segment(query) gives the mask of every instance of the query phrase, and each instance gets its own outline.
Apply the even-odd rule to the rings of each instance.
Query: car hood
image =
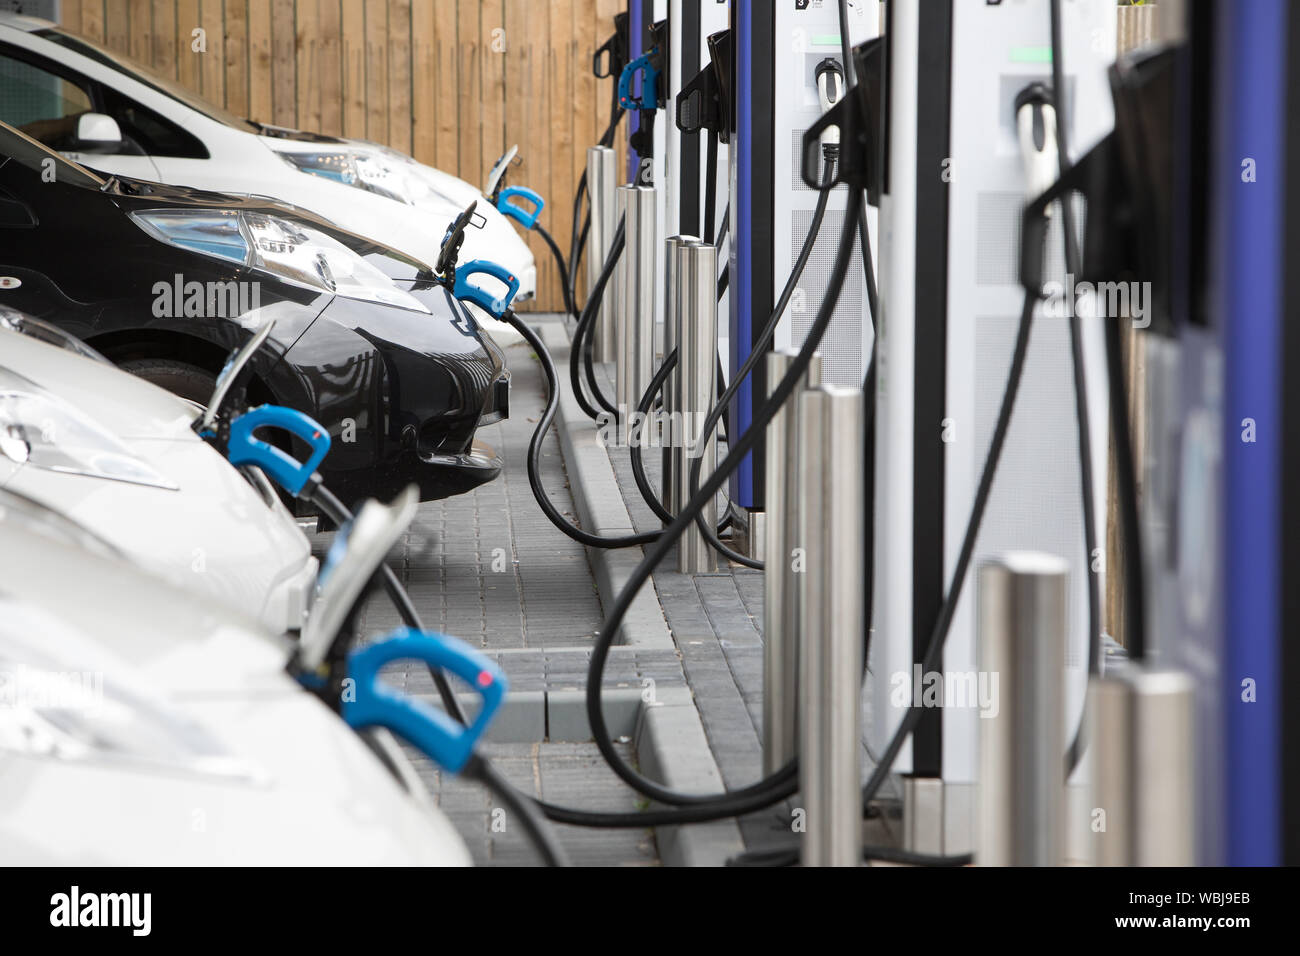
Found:
[[[533,253],[509,219],[484,197],[478,187],[421,163],[396,150],[367,141],[327,137],[287,129],[269,133],[265,127],[260,141],[275,153],[344,149],[382,159],[405,179],[412,201],[411,207],[389,199],[390,215],[362,226],[349,222],[349,227],[371,235],[402,237],[389,239],[425,263],[435,261],[447,227],[471,202],[478,202],[476,212],[483,216],[475,228],[468,229],[460,260],[480,258],[499,263],[520,278],[520,299],[530,298],[536,291],[536,262]],[[336,183],[342,190],[353,191],[355,187]]]
[[[0,328],[0,365],[28,379],[89,415],[114,435],[127,443],[140,438],[201,442],[190,427],[196,415],[195,407],[166,391],[114,367],[39,341],[19,333]]]
[[[380,764],[361,738],[283,670],[289,648],[219,608],[172,590],[111,558],[97,556],[12,522],[0,510],[0,660],[10,682],[8,693],[21,693],[28,673],[34,687],[49,686],[85,694],[92,722],[98,707],[132,714],[141,727],[128,738],[140,751],[101,748],[84,755],[0,749],[5,786],[0,789],[0,853],[9,863],[152,865],[288,865],[469,864],[467,849],[446,818],[418,792],[410,792]]]
[[[260,128],[262,136],[275,142],[274,149],[283,150],[290,144],[303,144],[304,150],[308,147],[337,146],[358,152],[384,156],[411,169],[423,178],[437,194],[461,211],[469,202],[484,198],[480,189],[464,180],[437,169],[418,162],[410,156],[381,144],[366,140],[332,136],[283,127],[262,124]]]
[[[174,701],[194,697],[243,697],[252,694],[286,690],[283,673],[290,649],[287,639],[274,638],[237,613],[165,584],[130,564],[81,549],[34,531],[0,511],[0,600],[19,612],[5,615],[4,638],[9,645],[31,645],[31,657],[51,659],[82,669],[96,669],[100,655],[130,668],[153,691]],[[21,655],[10,646],[9,657]]]
[[[238,471],[192,430],[195,407],[159,388],[121,370],[12,332],[0,331],[0,367],[13,371],[100,425],[172,487],[162,487],[54,471],[0,457],[0,485],[40,502],[103,538],[137,563],[186,590],[212,597],[256,615],[275,632],[299,627],[314,576],[315,562],[306,539],[278,499],[265,500]]]

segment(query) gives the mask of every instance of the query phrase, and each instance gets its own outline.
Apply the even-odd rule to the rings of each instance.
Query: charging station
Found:
[[[817,195],[800,177],[802,133],[821,116],[826,105],[819,95],[819,66],[829,60],[844,68],[836,4],[733,4],[731,8],[733,116],[732,145],[728,153],[731,245],[729,253],[728,368],[736,368],[749,356],[758,333],[769,317],[809,227]],[[865,292],[865,273],[859,252],[840,296],[832,322],[821,345],[822,377],[826,383],[860,388],[874,337]],[[846,190],[835,190],[829,199],[825,220],[800,287],[796,289],[775,336],[774,349],[798,347],[821,302],[821,289],[830,268],[846,202]],[[753,454],[744,460],[730,483],[732,502],[753,516],[763,512],[762,442]],[[727,423],[731,434],[743,433],[770,388],[762,362],[742,386]],[[849,4],[849,43],[853,46],[879,34],[878,4],[864,1]],[[874,236],[874,209],[866,213]],[[750,536],[754,548],[761,535],[756,529]]]
[[[966,590],[957,609],[938,678],[916,673],[948,585],[1004,385],[1023,293],[1018,283],[1020,209],[1031,194],[1018,140],[1016,98],[1030,83],[1050,83],[1051,46],[1047,8],[1039,5],[942,3],[931,6],[889,5],[887,26],[889,107],[882,205],[882,318],[877,342],[875,560],[873,674],[886,676],[873,701],[872,746],[888,741],[909,707],[926,708],[894,768],[905,775],[907,834],[930,852],[964,852],[972,847],[979,708],[945,705],[945,698],[914,700],[917,691],[978,677],[974,588]],[[1073,729],[1081,718],[1087,675],[1089,561],[1084,542],[1069,341],[1065,320],[1042,317],[1042,305],[1034,323],[1024,381],[978,545],[974,566],[1012,547],[1055,554],[1069,561],[1066,726]],[[1104,0],[1066,4],[1065,27],[1072,144],[1082,152],[1108,132],[1113,122],[1105,69],[1114,60],[1115,7]],[[1089,388],[1093,449],[1107,448],[1101,374]],[[1045,251],[1051,277],[1064,276],[1058,223]],[[1099,325],[1090,328],[1089,369],[1101,373]],[[1094,500],[1105,501],[1104,459],[1095,466]]]

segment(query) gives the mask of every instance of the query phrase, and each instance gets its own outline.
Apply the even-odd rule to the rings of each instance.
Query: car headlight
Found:
[[[374,153],[345,150],[313,152],[281,151],[277,154],[289,164],[300,171],[359,188],[408,205],[413,204],[428,191],[425,184],[414,178],[391,157]]]
[[[131,452],[121,441],[93,420],[34,383],[6,369],[0,369],[0,454],[17,463],[60,472],[176,490],[178,486]]]
[[[48,653],[48,646],[75,647],[81,643],[62,621],[26,604],[0,597],[5,622],[0,634],[0,750],[61,762],[86,762],[147,770],[214,776],[234,781],[259,782],[266,779],[264,773],[230,754],[208,730],[164,701],[152,699],[107,671],[93,654],[88,668]],[[42,648],[31,646],[21,635],[41,635]]]
[[[277,216],[236,210],[156,209],[131,212],[130,217],[152,237],[175,246],[271,274],[291,283],[353,299],[377,302],[426,313],[430,310],[412,295],[396,287],[388,276],[332,237],[303,223]]]

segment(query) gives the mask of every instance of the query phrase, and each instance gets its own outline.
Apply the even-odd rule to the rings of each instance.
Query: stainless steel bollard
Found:
[[[1065,856],[1065,789],[1064,676],[1069,563],[1057,556],[1034,552],[1014,552],[980,568],[977,600],[979,673],[975,675],[975,694],[980,695],[980,680],[991,693],[991,708],[981,713],[976,850],[975,859],[981,865],[1060,866]],[[951,686],[962,675],[945,675],[945,694]],[[979,695],[965,706],[984,705]],[[971,696],[971,682],[966,680],[964,694]]]
[[[590,224],[585,254],[586,268],[586,288],[588,300],[606,261],[617,225],[616,178],[616,151],[608,147],[594,145],[587,150],[587,177],[590,212]],[[606,287],[593,332],[593,360],[602,363],[614,362],[616,357],[615,318],[617,297],[616,284],[612,278]]]
[[[625,184],[618,189],[618,208],[625,221],[626,245],[618,268],[621,305],[617,341],[616,405],[626,429],[631,429],[631,417],[653,375],[655,330],[655,299],[657,282],[655,273],[656,239],[655,188]]]
[[[669,312],[677,316],[676,340],[679,348],[676,413],[672,421],[670,444],[678,455],[674,469],[678,483],[678,498],[684,505],[689,499],[689,474],[694,461],[699,458],[702,480],[713,471],[716,463],[716,438],[712,435],[701,442],[702,425],[715,397],[718,338],[716,288],[716,249],[712,244],[683,239],[676,249],[674,271],[676,278],[675,306]],[[716,553],[693,522],[678,542],[678,570],[682,573],[706,573],[716,570]],[[714,527],[717,521],[716,506],[711,501],[703,513],[703,520]]]
[[[677,420],[673,414],[678,402],[677,392],[682,359],[679,353],[677,368],[670,372],[662,388],[663,407],[662,494],[664,507],[674,515],[678,513],[682,503],[676,469],[680,455],[674,447],[673,439]],[[663,358],[664,362],[678,345],[677,330],[680,325],[678,310],[676,259],[677,251],[683,244],[701,241],[694,237],[682,236],[670,236],[665,241],[663,301],[665,305],[665,319],[663,327]]]
[[[1196,805],[1194,683],[1189,675],[1175,671],[1144,671],[1134,663],[1119,673],[1092,679],[1089,692],[1092,718],[1090,755],[1093,762],[1092,827],[1096,849],[1095,863],[1100,866],[1191,866],[1196,864]]]
[[[799,575],[794,569],[791,551],[801,539],[798,522],[798,422],[796,393],[775,416],[766,433],[765,494],[768,518],[765,540],[764,617],[763,761],[765,774],[772,774],[798,753],[798,664],[800,640]],[[766,356],[769,393],[785,375],[796,356],[796,351],[775,351]],[[821,355],[814,353],[801,388],[816,388],[821,382]]]
[[[802,863],[814,866],[857,866],[862,852],[861,698],[864,613],[861,573],[863,485],[862,462],[862,396],[859,390],[825,386],[798,394],[799,516],[804,541],[793,544],[805,548],[806,570],[799,575],[803,627],[799,667],[800,713],[799,748],[801,788],[807,826],[802,847]]]

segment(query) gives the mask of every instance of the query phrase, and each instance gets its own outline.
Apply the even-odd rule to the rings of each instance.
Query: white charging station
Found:
[[[950,581],[1006,383],[1023,296],[1018,275],[1020,216],[1029,191],[1015,123],[1014,99],[1030,82],[1051,83],[1050,23],[1047,5],[946,2],[932,5],[891,4],[887,26],[889,95],[886,166],[881,211],[881,334],[877,342],[875,559],[872,746],[883,747],[930,676],[915,674]],[[1088,575],[1104,572],[1104,555],[1085,556],[1069,330],[1065,319],[1044,315],[1041,304],[1032,329],[1024,378],[971,570],[1009,549],[1030,549],[1062,557],[1069,563],[1064,727],[1070,735],[1079,722],[1087,682]],[[944,706],[941,695],[895,761],[894,770],[906,776],[907,831],[915,849],[951,853],[972,849],[980,706]],[[1110,130],[1113,120],[1106,70],[1115,58],[1116,10],[1110,0],[1077,0],[1063,6],[1071,149],[1076,159]],[[1095,502],[1106,502],[1107,413],[1101,319],[1085,323]],[[948,637],[940,676],[949,688],[978,678],[975,589],[967,582]],[[1048,230],[1047,275],[1059,281],[1065,272],[1059,217]],[[1103,506],[1097,528],[1098,540],[1105,542]]]

